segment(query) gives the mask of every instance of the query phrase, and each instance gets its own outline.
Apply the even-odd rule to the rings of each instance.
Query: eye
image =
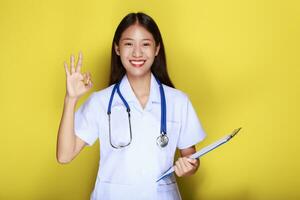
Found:
[[[143,46],[151,46],[151,43],[147,43],[149,42],[145,43],[144,42]]]
[[[129,42],[124,43],[125,46],[132,46],[133,44]]]

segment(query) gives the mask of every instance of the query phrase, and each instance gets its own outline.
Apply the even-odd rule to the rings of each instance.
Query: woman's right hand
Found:
[[[78,100],[78,99],[92,88],[93,84],[91,80],[91,76],[90,73],[81,73],[82,61],[82,54],[80,51],[77,64],[75,69],[75,59],[74,55],[71,55],[70,60],[70,70],[66,62],[64,62],[64,64],[66,75],[66,83],[67,91],[66,96],[73,99]]]

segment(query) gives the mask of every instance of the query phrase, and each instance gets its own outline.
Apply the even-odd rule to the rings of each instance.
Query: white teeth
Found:
[[[133,64],[136,65],[140,65],[144,63],[146,61],[129,61]]]

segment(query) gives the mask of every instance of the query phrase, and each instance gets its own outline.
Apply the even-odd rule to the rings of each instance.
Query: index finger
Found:
[[[68,68],[68,66],[66,62],[64,62],[64,66],[65,70],[67,76],[70,76],[70,72]]]
[[[81,71],[82,63],[83,55],[82,57],[82,53],[80,50],[78,60],[76,68],[76,72],[80,72]]]

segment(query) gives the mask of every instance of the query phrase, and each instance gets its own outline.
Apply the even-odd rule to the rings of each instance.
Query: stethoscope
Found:
[[[114,148],[118,149],[123,148],[130,145],[132,140],[132,134],[131,121],[130,108],[127,102],[121,93],[119,88],[121,81],[114,85],[110,98],[107,111],[109,127],[109,137],[110,145]],[[115,92],[117,92],[123,103],[125,105],[128,116],[129,129],[130,135],[130,139],[128,143],[124,144],[119,144],[117,145],[113,144],[111,134],[111,108]],[[160,136],[157,137],[156,142],[159,147],[166,147],[168,143],[169,139],[167,135],[166,126],[166,101],[163,86],[159,80],[155,77],[156,80],[159,86],[161,103],[161,119]]]

